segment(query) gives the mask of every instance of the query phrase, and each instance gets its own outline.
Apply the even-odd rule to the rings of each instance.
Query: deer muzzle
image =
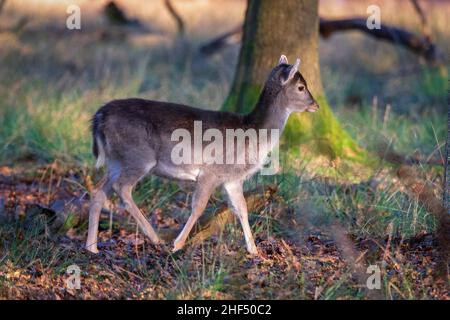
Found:
[[[315,111],[319,110],[319,106],[316,101],[315,103],[314,101],[314,103],[309,106],[308,105],[307,111],[310,112],[317,112]]]

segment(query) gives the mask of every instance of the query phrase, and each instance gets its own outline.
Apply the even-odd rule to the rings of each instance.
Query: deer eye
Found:
[[[304,85],[300,85],[298,88],[299,91],[301,92],[305,90],[305,86]]]

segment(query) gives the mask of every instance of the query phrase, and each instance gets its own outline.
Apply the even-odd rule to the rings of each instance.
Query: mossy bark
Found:
[[[318,0],[286,0],[282,1],[262,0],[249,0],[245,21],[242,45],[237,69],[230,93],[223,106],[223,110],[244,113],[249,112],[255,104],[268,75],[271,69],[276,65],[281,54],[285,54],[291,63],[298,57],[302,60],[300,71],[308,83],[308,87],[320,106],[320,110],[314,114],[306,113],[291,115],[282,138],[282,145],[297,153],[307,153],[313,156],[322,155],[332,160],[344,158],[353,161],[366,162],[366,154],[343,129],[333,114],[327,102],[322,84],[318,51],[319,41],[319,29]]]

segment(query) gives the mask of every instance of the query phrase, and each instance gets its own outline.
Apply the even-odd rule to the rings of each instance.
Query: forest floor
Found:
[[[0,23],[0,224],[0,299],[132,299],[228,299],[449,299],[448,261],[443,261],[437,242],[439,224],[435,208],[420,196],[423,189],[432,203],[441,205],[449,70],[449,65],[430,66],[411,53],[392,45],[353,32],[338,34],[320,43],[321,73],[328,100],[341,124],[362,147],[383,160],[371,178],[357,183],[322,177],[309,171],[306,163],[300,163],[296,172],[285,171],[272,177],[255,176],[244,189],[264,191],[275,186],[278,191],[259,208],[251,211],[250,220],[260,254],[257,258],[247,256],[241,229],[236,220],[198,245],[189,245],[180,253],[170,254],[171,242],[163,246],[153,246],[143,236],[127,213],[118,208],[116,198],[101,218],[99,255],[92,255],[84,249],[89,199],[101,175],[93,167],[89,121],[96,108],[115,98],[136,97],[176,102],[216,110],[220,108],[228,93],[239,52],[237,43],[207,58],[198,53],[198,46],[242,23],[246,1],[223,0],[218,11],[214,1],[173,1],[186,21],[186,37],[181,41],[176,36],[175,25],[161,1],[144,2],[139,0],[117,1],[128,15],[142,21],[145,31],[110,26],[100,18],[103,1],[79,1],[82,12],[82,29],[71,31],[65,28],[66,2],[28,0],[6,2]],[[136,202],[160,234],[174,234],[187,220],[192,193],[164,180],[151,177],[139,182],[134,194]],[[379,0],[384,22],[421,33],[420,21],[408,1]],[[450,54],[447,1],[424,2],[433,38],[446,56]],[[353,1],[346,6],[334,1],[320,0],[320,15],[325,17],[365,16],[369,1]],[[81,270],[81,288],[77,290],[67,287],[67,268],[74,264]],[[209,203],[205,216],[217,216],[225,206],[218,192]],[[380,289],[368,289],[367,283],[374,270],[380,269]]]
[[[403,237],[388,224],[386,236],[369,235],[358,222],[350,224],[330,221],[311,204],[298,209],[298,204],[286,203],[283,196],[276,196],[268,200],[261,211],[251,213],[250,219],[260,254],[257,258],[246,255],[242,232],[236,222],[232,223],[222,232],[197,245],[189,245],[180,253],[172,254],[170,241],[166,245],[154,246],[141,234],[126,213],[117,211],[114,200],[110,208],[114,214],[111,220],[108,214],[103,216],[99,237],[99,255],[93,255],[84,249],[91,178],[85,171],[76,168],[68,170],[56,163],[38,168],[14,169],[1,167],[0,199],[6,200],[2,205],[0,235],[2,257],[0,261],[0,297],[8,299],[236,299],[449,299],[447,277],[438,277],[440,256],[434,233],[423,231],[411,237]],[[140,202],[143,211],[151,210],[151,223],[160,231],[170,229],[178,232],[188,213],[189,194],[168,183],[147,179],[136,190],[138,197],[153,194],[151,204],[147,201]],[[78,291],[67,286],[68,277],[67,267],[77,265],[81,272],[81,286]],[[370,194],[372,186],[362,185],[355,187],[343,187],[340,196],[350,199],[361,193]],[[368,289],[367,282],[373,271],[367,268],[371,265],[380,270],[380,289]],[[314,193],[308,192],[308,201],[318,200],[327,194],[325,190],[317,187],[318,181],[304,181],[303,184],[314,184]],[[224,205],[215,197],[211,206],[213,215]],[[360,228],[359,232],[349,231],[349,224]],[[322,204],[329,208],[337,204],[330,202]],[[159,196],[158,191],[167,188],[164,192]]]

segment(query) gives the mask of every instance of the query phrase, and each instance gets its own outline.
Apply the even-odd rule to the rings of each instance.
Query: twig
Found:
[[[165,2],[164,2],[167,9],[176,22],[177,25],[178,35],[182,37],[183,35],[184,37],[185,29],[183,20],[181,17],[174,7],[171,1],[169,0],[165,0]]]
[[[411,2],[416,12],[419,16],[420,20],[421,20],[422,28],[424,35],[429,36],[430,36],[430,30],[428,25],[428,21],[425,13],[418,0],[411,0]]]
[[[16,33],[20,32],[29,22],[30,21],[28,17],[21,17],[16,23],[16,24],[9,29],[11,32]]]

